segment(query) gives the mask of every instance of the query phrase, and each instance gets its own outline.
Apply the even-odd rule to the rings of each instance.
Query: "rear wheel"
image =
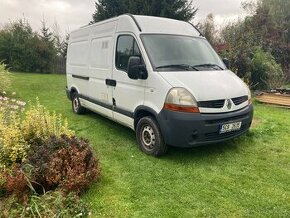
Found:
[[[72,108],[73,112],[77,114],[81,114],[85,113],[86,109],[83,107],[81,105],[78,95],[78,93],[74,93],[72,99]]]
[[[166,153],[167,149],[167,145],[165,144],[160,130],[158,125],[156,121],[153,117],[147,116],[149,117],[144,117],[140,119],[137,125],[136,130],[136,135],[139,147],[145,153],[149,155],[156,156],[160,156]]]

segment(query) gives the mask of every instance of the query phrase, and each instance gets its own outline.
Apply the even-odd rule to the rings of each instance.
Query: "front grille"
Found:
[[[225,103],[225,99],[223,99],[221,100],[204,101],[202,101],[198,102],[198,106],[204,108],[214,108],[218,109],[219,108],[223,108]],[[237,106],[247,101],[248,101],[248,96],[240,96],[242,97],[233,98],[231,99],[236,106]]]
[[[205,134],[205,140],[207,141],[220,140],[230,138],[234,136],[238,135],[242,133],[250,127],[250,124],[245,124],[247,125],[243,125],[239,131],[237,131],[226,133],[221,134],[218,132],[209,133]]]
[[[236,106],[237,106],[247,101],[248,101],[248,96],[241,96],[243,97],[232,98],[232,100]]]
[[[202,101],[198,102],[198,106],[204,108],[223,108],[224,104],[225,104],[225,100],[214,100],[212,101]]]

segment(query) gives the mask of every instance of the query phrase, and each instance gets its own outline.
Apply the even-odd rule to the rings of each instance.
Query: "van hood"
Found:
[[[188,71],[166,72],[159,72],[162,77],[169,83],[174,87],[183,87],[190,91],[193,95],[197,101],[205,101],[223,99],[228,99],[248,95],[247,87],[245,83],[237,76],[232,72],[228,70],[221,71]]]

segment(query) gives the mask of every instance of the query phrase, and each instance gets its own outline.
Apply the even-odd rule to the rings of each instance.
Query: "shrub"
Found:
[[[0,60],[0,95],[10,87],[11,83],[10,78],[10,74],[6,68],[6,65],[2,62]]]
[[[12,165],[14,166],[10,169],[1,169],[0,172],[0,183],[0,189],[2,193],[3,196],[7,196],[12,195],[16,197],[18,199],[22,201],[26,201],[29,191],[28,181],[25,175],[20,167],[20,165]]]
[[[252,83],[257,84],[257,88],[261,89],[270,88],[279,88],[286,83],[286,78],[284,74],[280,65],[276,63],[276,62],[273,56],[269,52],[265,52],[259,47],[257,47],[254,52],[253,59],[252,57],[251,75],[251,79]]]
[[[38,103],[25,113],[25,120],[23,121],[22,128],[23,134],[26,141],[30,142],[36,139],[47,139],[51,136],[54,136],[59,137],[62,135],[72,136],[74,132],[68,129],[68,124],[66,120],[63,120],[61,115],[57,115],[55,112],[51,114],[44,106],[40,105],[38,101],[36,102]]]
[[[90,186],[100,175],[99,163],[89,145],[88,141],[74,137],[73,132],[69,130],[67,122],[63,120],[61,116],[55,113],[51,113],[38,103],[27,111],[23,117],[24,102],[19,101],[0,96],[0,198],[0,205],[1,217],[70,217],[74,216],[81,217],[87,217],[89,212],[86,205],[79,201],[75,194],[80,194]]]
[[[6,199],[1,206],[1,202],[0,205],[1,217],[7,218],[11,218],[26,217],[28,218],[43,217],[89,217],[91,213],[90,212],[90,207],[81,200],[80,201],[79,197],[72,193],[65,195],[60,192],[48,192],[41,196],[37,195],[32,195],[28,200],[27,204],[20,204],[15,198],[11,197]]]
[[[13,165],[11,164],[16,163],[21,163],[25,159],[27,150],[29,149],[29,147],[23,136],[21,126],[20,116],[19,111],[22,110],[25,103],[20,101],[16,101],[15,99],[11,99],[6,97],[0,97],[0,167]]]
[[[43,186],[45,190],[53,190],[57,188],[62,190],[67,193],[72,191],[79,194],[88,188],[98,177],[100,173],[99,164],[92,151],[87,141],[82,139],[78,139],[75,137],[69,137],[64,135],[60,138],[52,137],[45,141],[37,140],[36,143],[32,144],[28,156],[27,163],[35,167],[36,182]],[[40,187],[34,187],[41,191]]]
[[[26,157],[26,153],[29,147],[29,146],[24,139],[21,130],[17,124],[3,125],[3,123],[0,123],[0,162],[5,166],[9,166],[13,164],[14,163],[21,163]]]

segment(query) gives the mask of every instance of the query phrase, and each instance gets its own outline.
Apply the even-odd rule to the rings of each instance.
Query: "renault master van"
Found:
[[[253,109],[250,90],[243,81],[230,71],[208,42],[192,24],[186,22],[163,18],[125,14],[114,18],[81,28],[71,33],[68,47],[67,62],[67,94],[72,103],[72,111],[79,115],[88,109],[130,128],[135,131],[138,144],[141,150],[147,154],[157,156],[164,154],[168,146],[191,147],[220,142],[240,136],[250,128],[253,115]]]

